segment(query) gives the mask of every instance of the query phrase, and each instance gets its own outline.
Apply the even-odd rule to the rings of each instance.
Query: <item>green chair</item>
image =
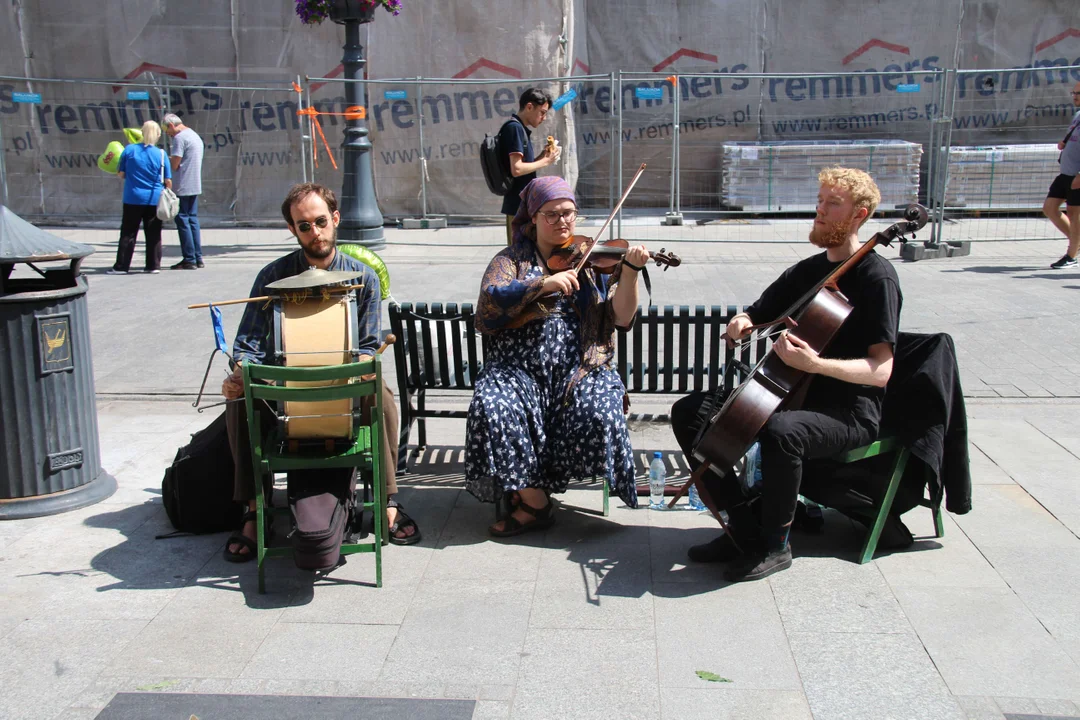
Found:
[[[267,557],[287,557],[292,555],[292,547],[265,547],[265,517],[268,510],[263,493],[263,478],[268,474],[299,469],[356,468],[365,488],[370,484],[371,493],[364,491],[354,510],[373,512],[374,530],[371,542],[341,544],[341,555],[365,552],[375,552],[376,586],[382,587],[381,548],[389,540],[386,524],[381,450],[382,388],[381,359],[377,356],[365,362],[331,366],[294,368],[243,363],[243,378],[254,474],[256,481],[257,553],[259,592],[265,593],[264,562]],[[354,411],[354,437],[346,440],[299,441],[285,438],[284,424],[280,422],[266,432],[262,429],[262,413],[256,411],[256,404],[263,401],[282,403],[286,401],[315,402],[349,400],[356,401],[366,397],[372,398],[368,422],[362,422],[362,413]],[[346,383],[317,387],[284,387],[285,382],[323,382],[344,381]],[[289,515],[288,508],[270,509],[277,514]],[[372,374],[374,379],[361,379]]]
[[[860,559],[860,564],[865,564],[873,558],[879,538],[891,508],[908,460],[910,456],[910,450],[894,437],[884,437],[868,445],[853,449],[838,456],[836,460],[845,464],[851,463],[892,452],[896,455],[891,467],[889,484],[865,543]],[[944,531],[939,498],[934,501],[932,489],[930,499],[924,497],[919,505],[930,508],[934,518],[936,537],[944,537]]]

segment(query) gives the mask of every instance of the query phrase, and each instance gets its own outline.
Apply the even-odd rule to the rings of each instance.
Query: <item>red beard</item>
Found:
[[[852,228],[852,223],[848,222],[837,222],[822,226],[814,225],[809,235],[809,239],[812,244],[823,249],[827,249],[843,245],[847,240],[850,235]]]

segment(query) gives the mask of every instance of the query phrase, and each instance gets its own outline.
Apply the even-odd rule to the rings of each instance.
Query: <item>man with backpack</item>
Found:
[[[553,152],[546,148],[539,158],[535,158],[530,140],[531,130],[538,127],[545,119],[552,103],[552,97],[542,89],[533,87],[525,90],[519,98],[519,111],[501,127],[497,140],[500,151],[507,153],[509,170],[513,180],[503,199],[502,212],[506,217],[507,245],[512,241],[511,222],[521,203],[520,193],[530,181],[536,178],[536,171],[553,164],[558,160],[561,150],[556,146]]]

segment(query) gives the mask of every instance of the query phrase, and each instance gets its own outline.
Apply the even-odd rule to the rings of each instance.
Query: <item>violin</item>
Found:
[[[604,242],[593,243],[593,239],[582,235],[574,235],[567,244],[553,251],[547,261],[548,269],[554,273],[573,269],[578,270],[584,267],[590,267],[603,274],[610,274],[619,266],[626,254],[630,242],[623,239],[615,239]],[[657,252],[649,252],[649,259],[665,269],[681,265],[681,259],[673,253],[668,253],[662,248]],[[581,263],[584,257],[586,262]]]

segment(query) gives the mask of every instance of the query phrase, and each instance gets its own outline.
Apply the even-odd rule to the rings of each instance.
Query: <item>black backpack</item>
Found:
[[[165,509],[172,526],[180,533],[202,534],[238,529],[244,507],[233,500],[234,476],[234,464],[228,438],[225,413],[222,413],[206,428],[192,435],[191,441],[177,451],[172,465],[166,469],[162,484],[162,493]]]
[[[484,177],[490,191],[494,194],[500,196],[505,196],[512,186],[513,177],[510,171],[508,153],[503,149],[502,144],[499,140],[506,123],[495,136],[486,135],[480,146],[479,156]],[[509,119],[507,123],[514,121]]]

